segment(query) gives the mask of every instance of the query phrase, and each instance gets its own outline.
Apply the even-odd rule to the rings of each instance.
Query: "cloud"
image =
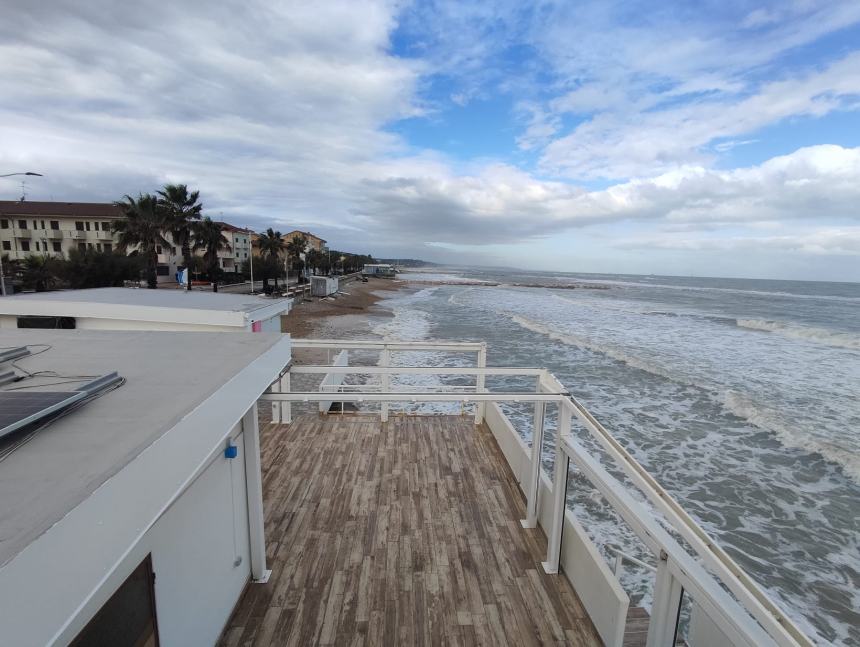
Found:
[[[676,250],[697,252],[708,251],[787,252],[828,256],[837,255],[860,256],[860,227],[849,227],[845,228],[827,228],[803,233],[774,236],[739,236],[683,238],[674,236],[646,237],[617,241],[614,246],[623,249],[651,249]]]
[[[759,91],[744,99],[707,98],[692,100],[677,106],[644,112],[635,116],[610,112],[601,113],[579,125],[573,132],[552,142],[545,148],[541,163],[546,170],[576,178],[628,178],[667,169],[693,162],[708,163],[714,155],[705,147],[716,140],[741,136],[790,117],[821,116],[835,110],[860,108],[860,53],[853,53],[819,71],[809,72],[803,77],[767,83]]]

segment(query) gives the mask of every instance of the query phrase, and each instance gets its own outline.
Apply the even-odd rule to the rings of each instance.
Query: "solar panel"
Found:
[[[87,392],[77,391],[51,392],[44,391],[0,391],[0,437],[12,432],[49,415],[87,396]]]

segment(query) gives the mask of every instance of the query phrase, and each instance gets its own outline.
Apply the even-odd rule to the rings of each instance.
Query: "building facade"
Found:
[[[238,273],[241,269],[243,263],[249,259],[251,252],[251,243],[253,234],[252,230],[240,228],[225,222],[219,222],[222,228],[222,233],[228,242],[229,249],[223,250],[218,253],[220,269],[226,272],[234,272]]]
[[[327,251],[327,246],[326,245],[327,241],[307,231],[294,230],[282,235],[285,245],[295,238],[303,236],[307,241],[306,251],[313,249],[320,252]]]
[[[113,204],[95,203],[41,202],[17,201],[0,201],[0,251],[11,260],[20,260],[32,254],[43,254],[67,256],[72,249],[94,249],[100,251],[113,251],[117,244],[117,237],[112,224],[123,217],[121,208]]]

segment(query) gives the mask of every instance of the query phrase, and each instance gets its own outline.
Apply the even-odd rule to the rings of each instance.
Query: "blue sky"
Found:
[[[200,189],[208,213],[252,227],[311,228],[338,247],[385,256],[413,256],[441,262],[503,264],[549,270],[860,280],[860,3],[806,0],[779,2],[404,2],[369,0],[294,3],[185,1],[165,6],[150,0],[119,8],[108,0],[31,2],[8,2],[0,34],[0,168],[44,172],[26,186],[29,199],[110,200],[180,181]],[[20,184],[0,179],[0,200],[20,197]]]

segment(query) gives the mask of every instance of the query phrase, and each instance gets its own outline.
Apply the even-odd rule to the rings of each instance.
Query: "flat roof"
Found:
[[[265,320],[291,310],[292,299],[274,299],[250,295],[229,294],[195,290],[126,288],[116,287],[20,294],[0,299],[0,314],[63,317],[86,317],[110,319],[225,326],[244,328],[251,322]]]
[[[0,347],[30,346],[32,354],[14,361],[17,375],[42,372],[37,376],[5,385],[0,390],[71,390],[90,379],[80,376],[99,376],[116,370],[126,381],[124,385],[89,402],[42,429],[0,461],[0,566],[4,565],[189,414],[200,407],[229,381],[269,352],[281,353],[289,361],[289,337],[276,333],[250,333],[53,330],[0,330]],[[261,393],[277,376],[255,371]],[[4,437],[3,446],[24,437],[26,430]],[[14,367],[8,362],[0,364],[3,371]]]
[[[77,217],[118,218],[123,216],[123,208],[115,203],[85,203],[38,201],[0,201],[0,215],[7,216],[47,216]]]

